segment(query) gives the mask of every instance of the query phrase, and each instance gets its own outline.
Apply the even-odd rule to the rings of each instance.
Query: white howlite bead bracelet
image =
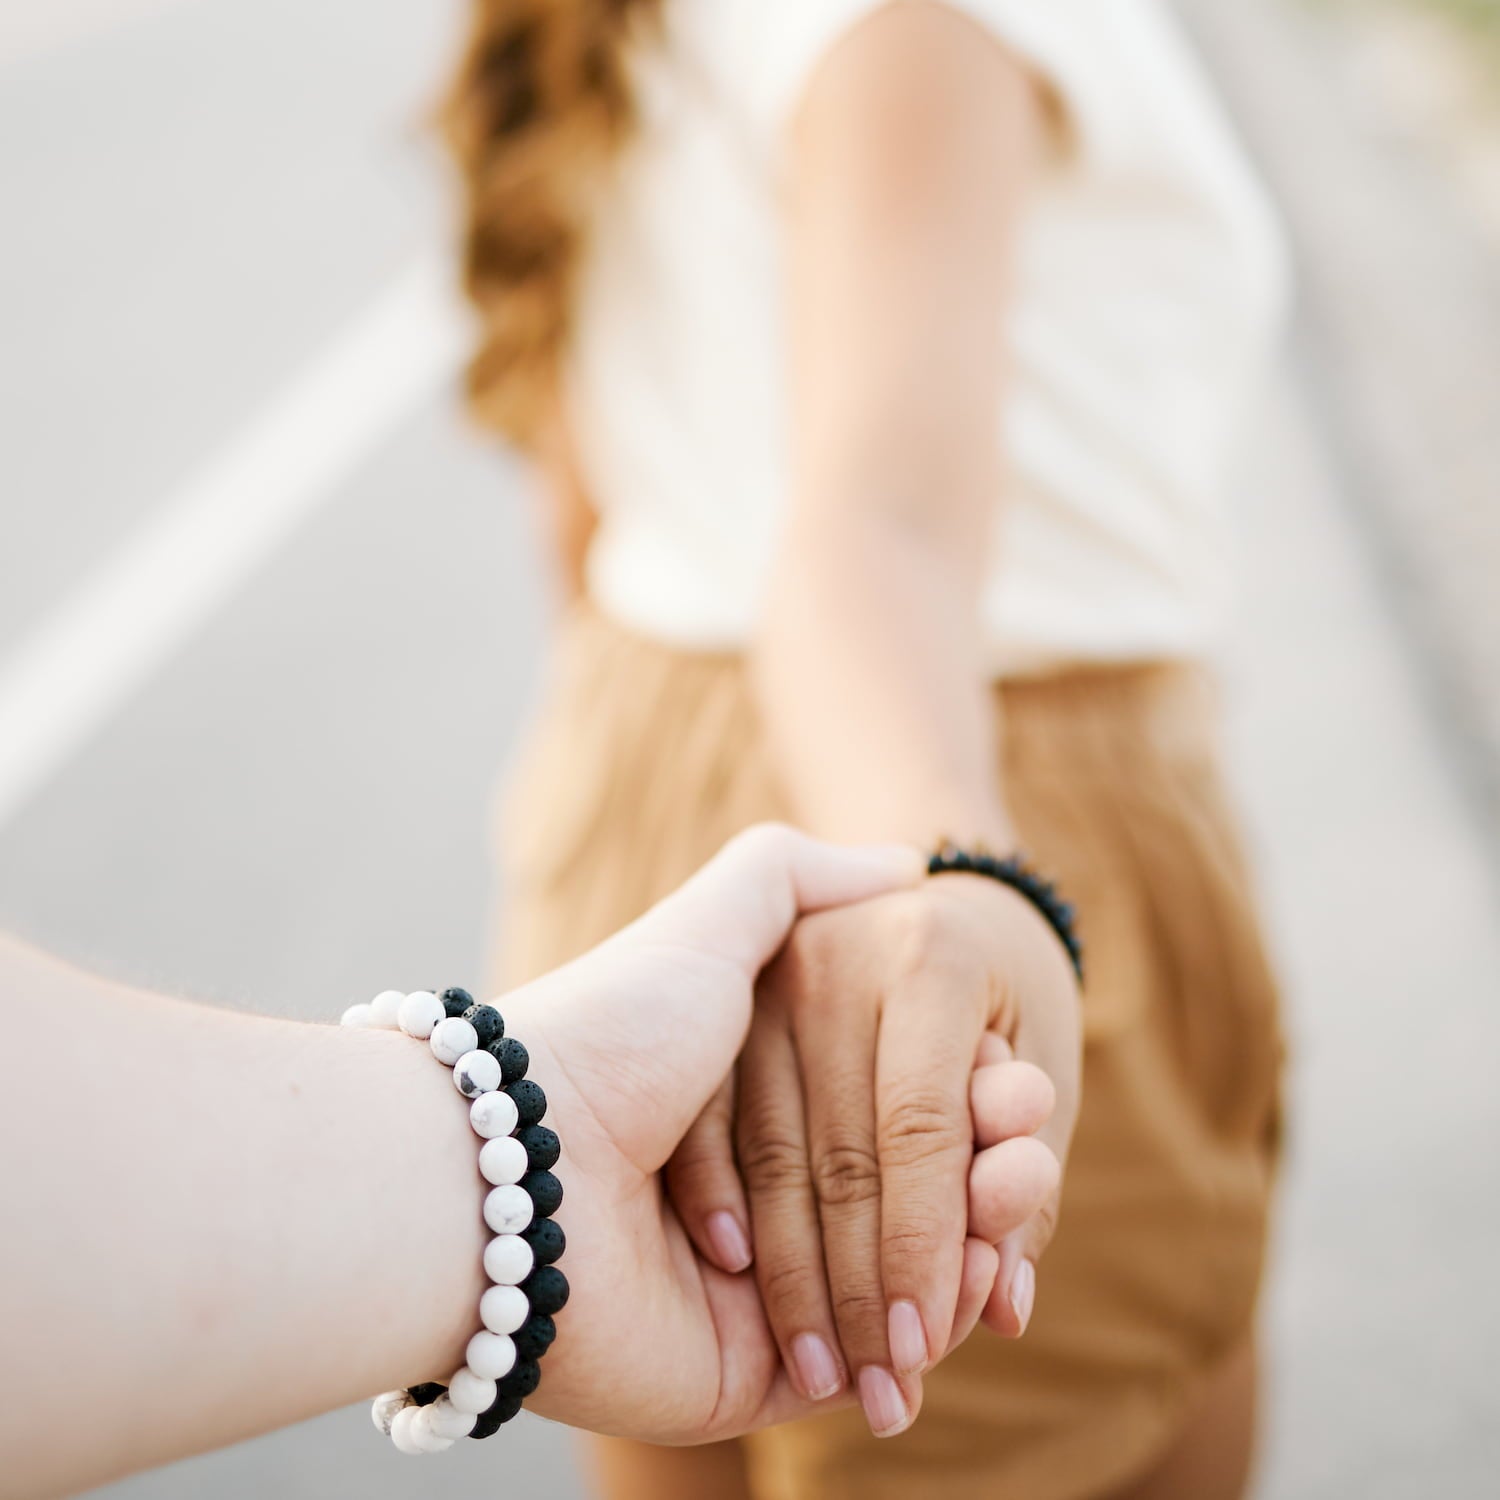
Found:
[[[520,1329],[530,1315],[529,1300],[517,1284],[496,1284],[490,1286],[481,1297],[480,1315],[486,1329],[495,1334],[510,1335]]]
[[[484,1251],[483,1263],[485,1272],[494,1287],[517,1287],[529,1277],[536,1265],[536,1257],[532,1245],[520,1235],[500,1235],[491,1240]]]
[[[495,1186],[517,1185],[529,1170],[529,1162],[527,1152],[523,1144],[512,1135],[484,1141],[479,1153],[479,1171],[486,1181]]]
[[[484,1184],[483,1217],[495,1235],[484,1249],[483,1266],[490,1284],[481,1298],[478,1329],[466,1345],[466,1363],[444,1384],[433,1382],[379,1395],[371,1405],[371,1420],[400,1453],[414,1455],[444,1451],[461,1437],[486,1438],[515,1416],[540,1379],[540,1361],[557,1335],[553,1317],[568,1301],[567,1280],[554,1264],[565,1248],[565,1236],[552,1217],[562,1199],[562,1187],[551,1171],[561,1150],[555,1134],[541,1124],[547,1101],[540,1087],[525,1076],[530,1061],[524,1045],[505,1036],[503,1019],[494,1007],[475,1003],[466,990],[454,988],[441,991],[382,991],[371,1002],[352,1005],[342,1015],[343,1026],[398,1030],[427,1043],[434,1056],[451,1070],[454,1087],[470,1103],[469,1120],[480,1143],[476,1161]]]

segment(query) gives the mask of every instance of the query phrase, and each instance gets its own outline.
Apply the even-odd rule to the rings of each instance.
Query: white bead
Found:
[[[424,1410],[428,1413],[428,1424],[437,1436],[454,1439],[466,1437],[472,1431],[477,1419],[476,1414],[458,1411],[452,1404],[448,1396],[444,1395]]]
[[[481,1377],[465,1365],[454,1373],[449,1383],[448,1400],[456,1411],[476,1415],[485,1412],[493,1405],[497,1394],[495,1381]]]
[[[486,1329],[495,1334],[508,1335],[520,1329],[530,1316],[530,1306],[528,1296],[517,1285],[493,1285],[481,1296],[480,1317]]]
[[[402,1389],[384,1393],[374,1399],[371,1406],[371,1413],[374,1424],[384,1435],[390,1436],[393,1419],[400,1410],[411,1403],[408,1393]]]
[[[512,1135],[486,1141],[479,1152],[479,1168],[482,1176],[490,1183],[497,1186],[518,1183],[528,1170],[528,1158],[525,1146]]]
[[[490,1229],[497,1235],[518,1234],[526,1229],[532,1221],[534,1208],[530,1195],[517,1184],[495,1186],[491,1190],[484,1201],[483,1216]]]
[[[476,1133],[486,1139],[508,1136],[515,1130],[519,1122],[518,1108],[508,1094],[497,1091],[480,1095],[471,1106],[470,1116],[471,1124]]]
[[[390,1435],[393,1444],[399,1452],[411,1456],[420,1454],[424,1451],[417,1439],[414,1426],[419,1410],[415,1405],[404,1407],[394,1415]]]
[[[377,995],[370,1003],[373,1024],[378,1027],[393,1029],[397,1028],[400,1008],[405,996],[399,990],[386,990]]]
[[[367,1027],[373,1024],[371,1005],[361,1003],[349,1006],[341,1016],[340,1024],[345,1026],[358,1027]]]
[[[466,1098],[472,1099],[499,1088],[502,1076],[500,1062],[490,1053],[483,1050],[472,1050],[463,1054],[454,1066],[453,1074],[455,1085]]]
[[[424,1453],[435,1453],[444,1451],[452,1446],[454,1440],[437,1432],[433,1426],[430,1407],[418,1408],[418,1414],[412,1425],[412,1435]]]
[[[466,1348],[466,1366],[481,1378],[498,1381],[511,1371],[516,1361],[516,1351],[513,1341],[507,1336],[483,1330],[472,1335]]]
[[[435,1026],[446,1017],[442,1002],[432,992],[418,991],[406,995],[398,1008],[398,1023],[402,1031],[415,1038],[426,1039],[430,1037]]]
[[[535,1259],[532,1247],[523,1239],[516,1235],[502,1235],[490,1240],[485,1249],[483,1259],[484,1270],[490,1281],[498,1286],[518,1286],[531,1272],[534,1267]]]
[[[472,1024],[461,1017],[447,1017],[437,1022],[431,1032],[430,1045],[434,1055],[441,1062],[449,1066],[456,1064],[463,1055],[477,1047],[478,1036]]]

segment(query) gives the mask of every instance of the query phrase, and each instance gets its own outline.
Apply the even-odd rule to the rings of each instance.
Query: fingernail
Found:
[[[1008,1297],[1019,1324],[1019,1332],[1024,1333],[1031,1317],[1035,1298],[1035,1267],[1031,1261],[1022,1258],[1012,1279]]]
[[[827,1342],[815,1333],[803,1333],[794,1338],[791,1345],[793,1361],[803,1393],[810,1400],[823,1400],[837,1393],[843,1382],[839,1366]]]
[[[872,1432],[878,1437],[893,1436],[903,1431],[909,1424],[910,1418],[907,1406],[898,1384],[889,1372],[877,1366],[868,1366],[859,1373],[859,1389],[861,1405]]]
[[[893,1363],[897,1373],[907,1375],[918,1373],[924,1369],[928,1360],[928,1348],[920,1312],[913,1302],[905,1300],[892,1303],[888,1316],[888,1334]]]
[[[710,1215],[706,1222],[706,1230],[709,1240],[722,1267],[733,1273],[742,1272],[752,1263],[752,1253],[747,1233],[735,1217],[727,1211],[719,1211]]]

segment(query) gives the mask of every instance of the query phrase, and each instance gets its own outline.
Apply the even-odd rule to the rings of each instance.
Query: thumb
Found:
[[[925,858],[913,847],[892,844],[844,846],[823,842],[784,825],[760,824],[736,836],[694,876],[621,935],[639,942],[682,944],[739,966],[752,979],[780,949],[799,915],[866,899],[915,884],[925,875]]]

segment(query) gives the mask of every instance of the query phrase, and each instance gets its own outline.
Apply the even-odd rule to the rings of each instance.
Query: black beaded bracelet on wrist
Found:
[[[495,1007],[476,1003],[465,989],[451,988],[440,991],[386,992],[343,1013],[344,1025],[396,1029],[428,1042],[435,1057],[451,1069],[455,1087],[470,1102],[470,1122],[481,1143],[478,1170],[489,1186],[483,1205],[484,1220],[494,1234],[483,1255],[489,1285],[480,1302],[480,1328],[467,1345],[466,1362],[445,1385],[435,1381],[383,1394],[372,1403],[372,1419],[401,1452],[414,1454],[443,1451],[460,1437],[487,1438],[515,1416],[541,1381],[540,1361],[557,1337],[554,1316],[568,1301],[568,1282],[555,1263],[565,1250],[565,1235],[552,1218],[562,1201],[564,1189],[552,1170],[562,1149],[555,1133],[541,1124],[548,1103],[543,1088],[525,1076],[531,1062],[525,1046],[505,1034],[503,1018]]]
[[[1072,905],[1061,897],[1054,886],[1019,855],[996,857],[981,849],[967,850],[946,841],[928,859],[928,874],[969,873],[981,875],[1009,886],[1030,902],[1052,929],[1064,947],[1080,984],[1084,981],[1083,947],[1077,932],[1075,911]]]

